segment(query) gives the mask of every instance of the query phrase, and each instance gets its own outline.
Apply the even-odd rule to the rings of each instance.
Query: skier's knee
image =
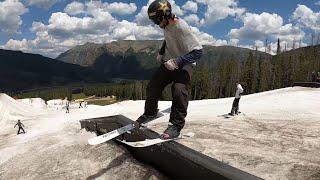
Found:
[[[172,86],[172,93],[173,97],[182,96],[186,98],[188,97],[188,93],[187,88],[185,84],[178,83],[174,83]]]
[[[159,92],[160,90],[158,86],[153,83],[149,83],[147,86],[146,90],[147,96],[148,97],[154,98],[158,96],[159,96],[160,93]]]

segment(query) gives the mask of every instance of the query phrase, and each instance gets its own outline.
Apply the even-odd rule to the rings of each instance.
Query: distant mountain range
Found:
[[[38,87],[49,86],[55,86],[64,85],[69,83],[80,82],[100,82],[105,80],[103,76],[95,71],[91,68],[87,68],[77,65],[66,63],[52,59],[39,55],[34,54],[24,53],[20,51],[2,50],[0,48],[0,90],[8,90],[29,89]]]
[[[148,80],[154,72],[160,65],[156,63],[155,58],[162,41],[157,41],[151,40],[149,41],[117,41],[106,44],[101,44],[87,43],[83,45],[77,46],[61,54],[55,59],[48,58],[40,55],[25,53],[18,51],[0,50],[0,91],[4,89],[28,89],[40,87],[65,85],[69,83],[80,82],[88,83],[89,82],[106,82],[111,79],[125,79]],[[227,60],[231,58],[241,62],[245,62],[251,53],[255,56],[264,59],[272,59],[272,55],[266,53],[238,47],[228,46],[221,46],[217,47],[211,46],[204,46],[204,56],[196,63],[199,65],[204,64],[213,70],[219,61]],[[295,56],[309,48],[302,48],[282,53],[285,55],[293,55]]]
[[[99,44],[89,43],[75,47],[63,53],[56,58],[57,60],[68,63],[75,64],[85,67],[92,67],[97,72],[102,73],[111,78],[141,79],[149,79],[153,72],[157,69],[158,65],[155,60],[158,50],[162,43],[162,41],[117,41],[106,44]],[[204,46],[204,55],[198,62],[199,64],[204,63],[212,67],[214,67],[217,61],[230,58],[233,56],[236,60],[242,61],[246,60],[251,50],[248,49],[230,46],[221,46],[217,47],[211,46]],[[266,57],[272,57],[269,54],[257,51],[254,52],[257,54]]]

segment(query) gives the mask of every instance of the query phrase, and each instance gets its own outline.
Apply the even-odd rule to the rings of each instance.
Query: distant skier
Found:
[[[312,73],[312,82],[317,82],[317,76],[314,70]]]
[[[147,87],[147,96],[145,104],[144,114],[139,117],[136,122],[136,126],[138,127],[142,124],[157,116],[158,109],[158,102],[163,90],[168,84],[172,83],[171,89],[172,93],[172,104],[170,118],[169,122],[171,123],[161,136],[164,139],[168,139],[178,137],[182,128],[184,127],[188,104],[188,92],[187,88],[189,84],[193,67],[196,61],[201,58],[203,52],[203,48],[196,36],[192,31],[188,24],[184,20],[177,17],[171,11],[172,8],[170,3],[166,0],[156,0],[151,3],[148,9],[148,13],[149,19],[153,21],[157,25],[164,30],[164,41],[156,59],[161,65],[150,81]]]
[[[66,113],[71,113],[69,111],[70,101],[67,100],[66,103]]]
[[[20,134],[20,130],[22,130],[25,135],[25,131],[23,127],[24,127],[24,126],[19,119],[18,122],[15,124],[14,129],[18,124],[19,129],[18,130],[17,135]]]
[[[82,103],[82,101],[80,101],[79,106],[79,108],[83,108]]]
[[[232,105],[231,113],[229,113],[229,115],[234,116],[235,114],[238,115],[239,111],[239,103],[241,96],[241,95],[243,92],[244,91],[240,83],[238,82],[236,82],[236,85],[237,89],[235,94],[235,98]]]

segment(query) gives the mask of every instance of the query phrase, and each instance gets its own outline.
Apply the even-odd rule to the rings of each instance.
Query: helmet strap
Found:
[[[176,17],[176,15],[172,14],[170,16],[166,17],[164,17],[164,20],[166,20],[166,24],[163,26],[166,27],[169,23],[170,18],[172,20],[174,20]]]

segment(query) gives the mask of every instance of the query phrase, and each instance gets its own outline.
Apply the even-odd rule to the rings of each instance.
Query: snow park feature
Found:
[[[27,98],[23,99],[17,99],[17,101],[21,102],[35,108],[43,109],[47,108],[47,104],[46,104],[45,100],[44,100],[40,98]]]
[[[47,104],[49,108],[61,109],[61,108],[65,106],[67,101],[66,100],[58,99],[55,99],[47,101]]]
[[[146,163],[160,170],[172,179],[223,179],[246,180],[260,180],[260,178],[233,167],[202,154],[174,141],[173,139],[167,140],[158,139],[159,134],[149,129],[134,129],[130,134],[125,134],[117,140],[127,148],[135,158],[144,163]],[[120,115],[84,120],[81,121],[81,127],[100,134],[101,132],[119,127],[119,125],[123,126],[132,122],[132,120],[121,115]],[[188,132],[189,136],[193,136],[193,134]],[[141,141],[138,139],[146,139]],[[96,124],[93,127],[92,124]],[[180,139],[178,138],[174,140]]]
[[[15,124],[17,120],[22,119],[29,118],[38,114],[37,110],[30,106],[24,103],[17,101],[11,97],[7,95],[2,93],[1,95],[0,93],[0,126],[2,129]]]
[[[126,125],[115,130],[90,139],[89,138],[88,143],[91,145],[97,145],[106,142],[123,134],[136,128],[137,128],[135,124],[133,123]],[[157,116],[150,119],[146,122],[145,123],[143,126],[146,126],[146,124],[163,116],[167,115],[170,108],[168,108],[162,111],[158,112]]]

